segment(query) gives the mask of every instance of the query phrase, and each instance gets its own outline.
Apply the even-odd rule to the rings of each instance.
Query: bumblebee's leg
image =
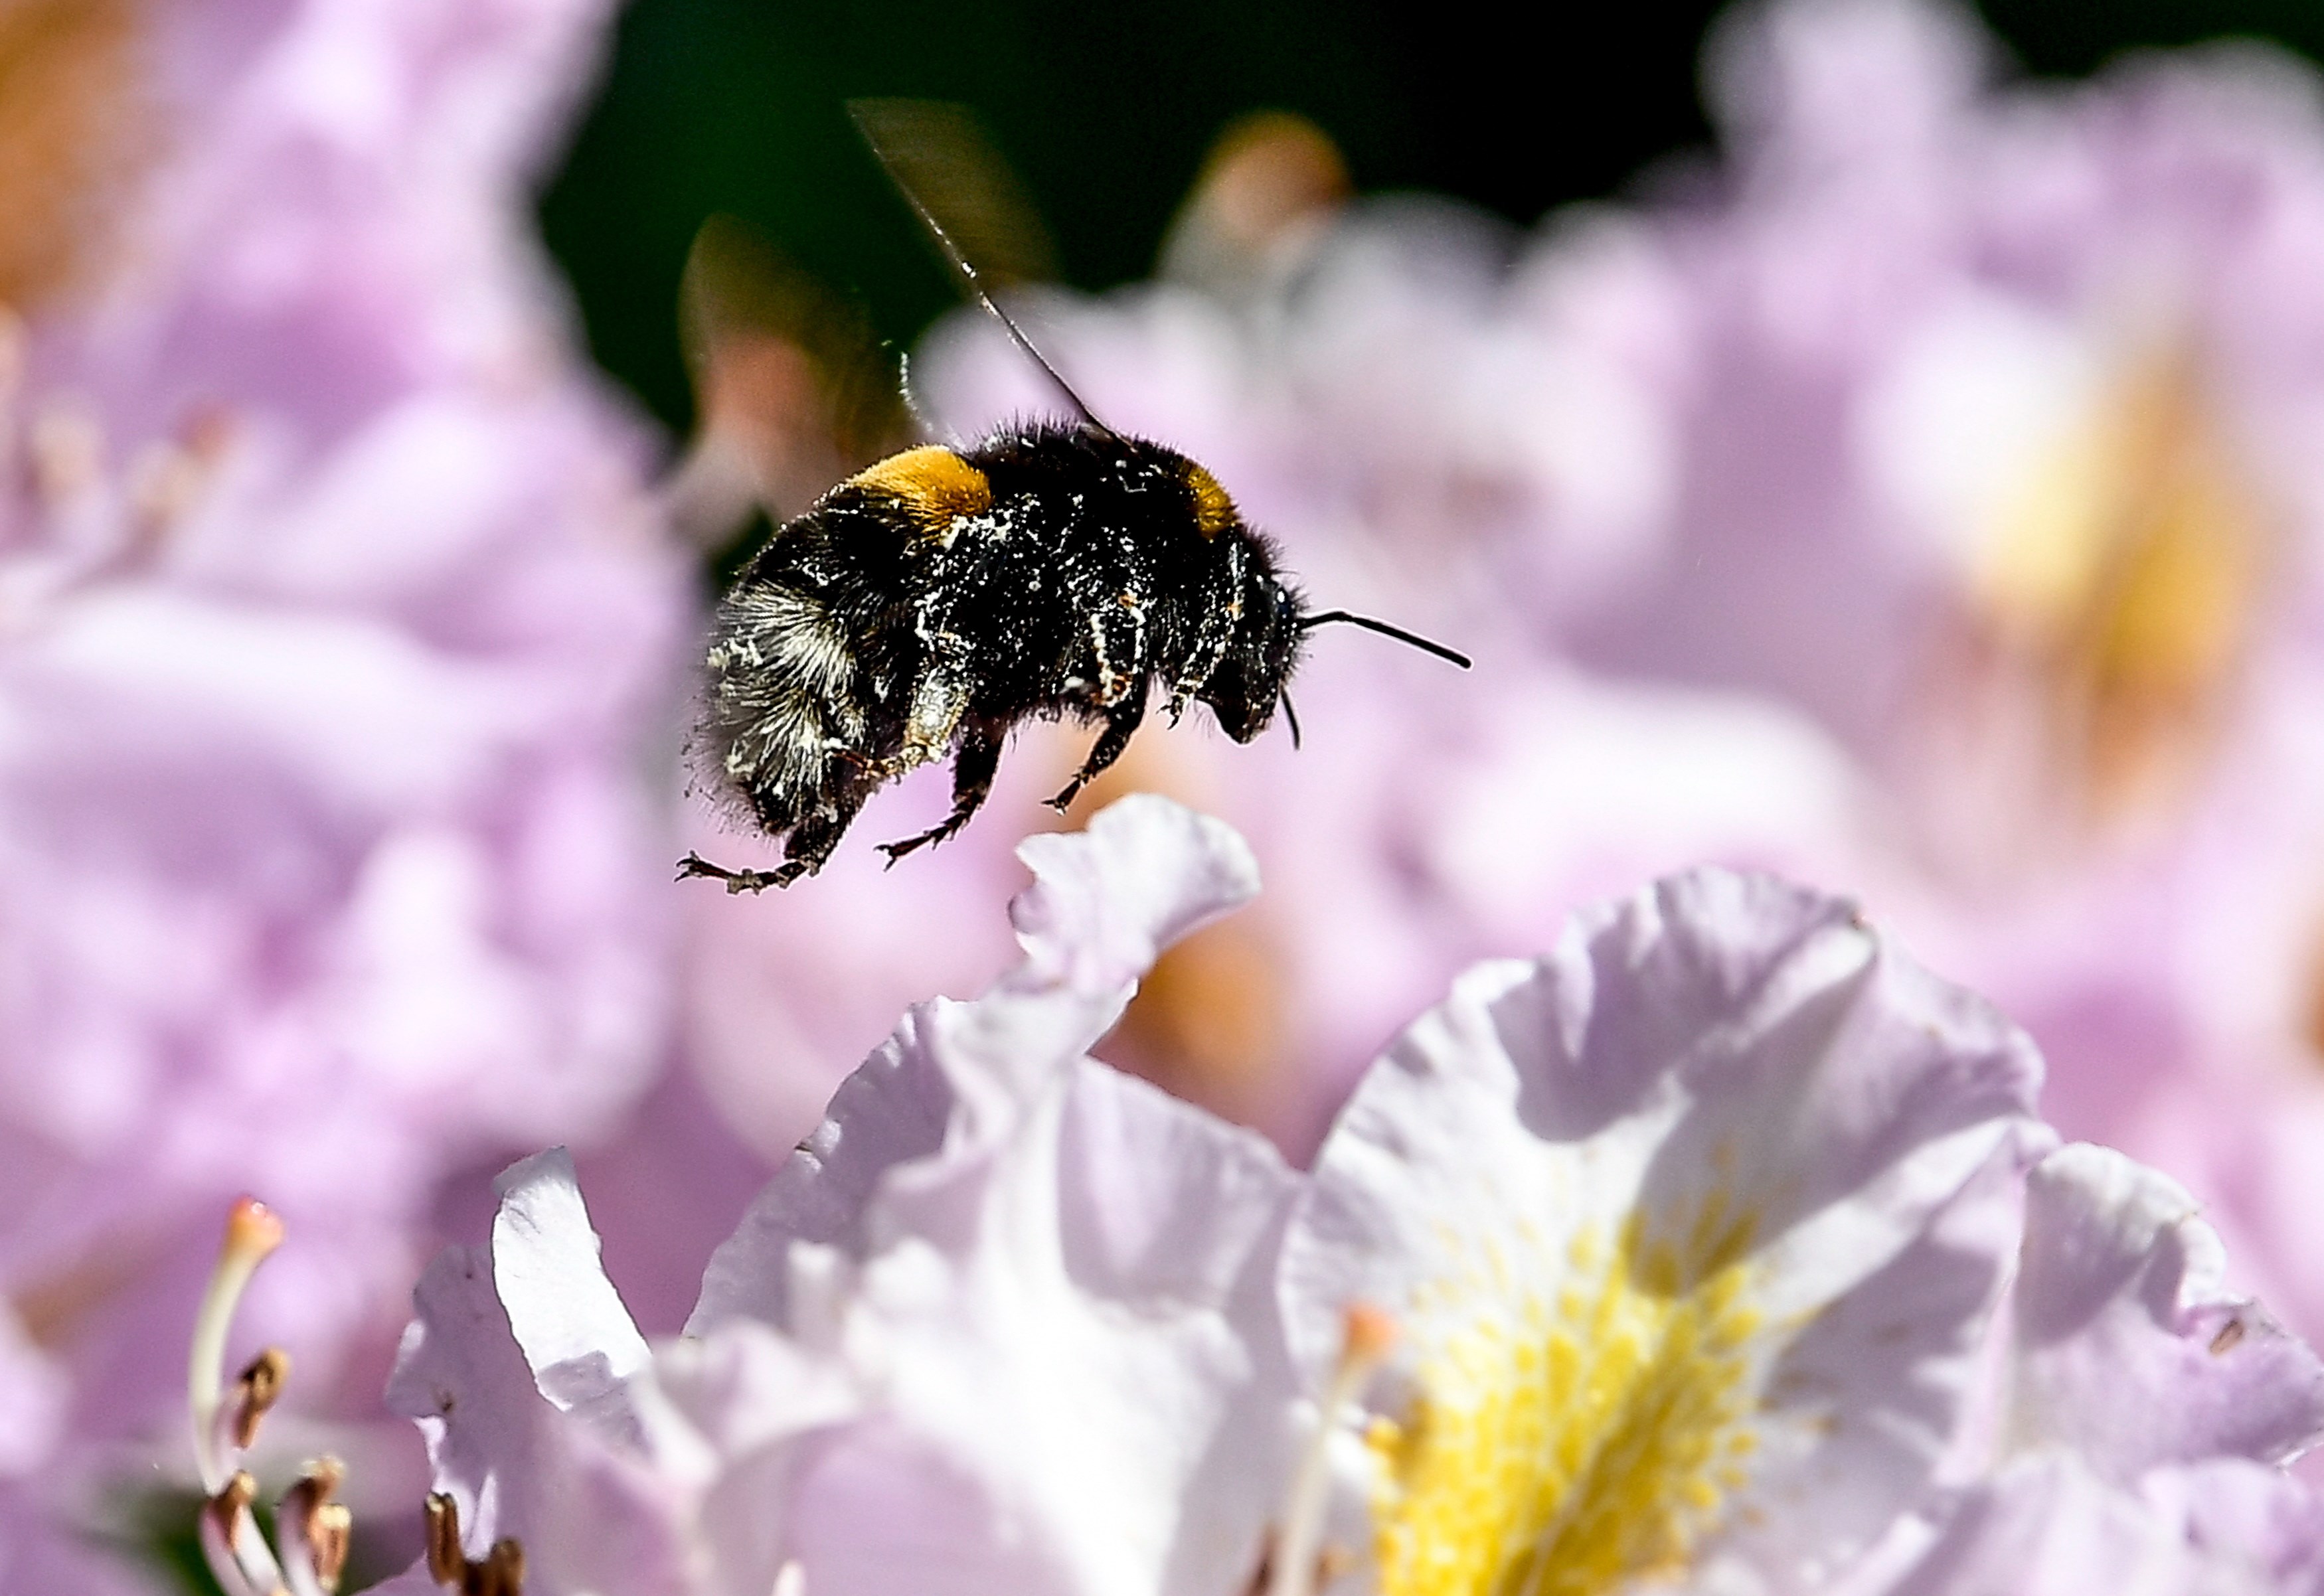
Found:
[[[770,874],[774,884],[786,887],[801,876],[816,874],[830,856],[876,785],[850,782],[832,798],[832,810],[800,820],[789,833],[785,844],[786,862]]]
[[[730,894],[750,891],[755,893],[770,885],[787,885],[790,877],[785,875],[783,870],[733,869],[719,865],[702,858],[696,852],[691,851],[678,863],[676,880],[684,881],[696,876],[724,881]]]
[[[1111,711],[1144,693],[1149,667],[1147,652],[1146,606],[1138,594],[1133,590],[1121,592],[1117,600],[1094,609],[1089,617],[1091,656],[1094,667],[1093,695],[1096,706]]]
[[[964,674],[941,664],[927,670],[914,686],[900,752],[881,764],[878,774],[888,780],[942,757],[957,732],[971,698]]]
[[[1235,622],[1241,607],[1234,599],[1240,590],[1244,574],[1243,544],[1231,540],[1225,542],[1223,562],[1213,589],[1206,590],[1201,610],[1202,619],[1185,670],[1172,684],[1167,708],[1172,724],[1176,725],[1186,707],[1201,692],[1226,658],[1233,641]]]
[[[1109,711],[1105,725],[1071,783],[1047,802],[1060,812],[1069,807],[1083,787],[1112,765],[1120,756],[1145,717],[1149,680],[1141,674],[1124,699]]]
[[[881,845],[891,863],[919,848],[946,841],[964,827],[983,804],[991,789],[1003,746],[1003,729],[982,721],[972,722],[958,751],[954,770],[954,807],[945,822],[912,838]]]

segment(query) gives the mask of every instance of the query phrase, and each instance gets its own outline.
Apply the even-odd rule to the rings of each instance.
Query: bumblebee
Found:
[[[1237,743],[1257,738],[1282,704],[1297,738],[1286,690],[1309,630],[1336,621],[1378,631],[1466,667],[1464,656],[1384,623],[1339,611],[1314,613],[1281,573],[1276,548],[1245,523],[1225,489],[1203,466],[1160,444],[1119,433],[1100,422],[991,295],[883,143],[875,111],[858,106],[858,124],[964,285],[1053,383],[1074,419],[1006,430],[973,447],[910,447],[847,479],[776,531],[715,608],[696,746],[706,776],[784,844],[785,862],[774,871],[730,870],[688,853],[679,873],[723,879],[731,892],[786,885],[822,866],[872,794],[916,767],[953,758],[954,807],[940,825],[882,847],[891,862],[955,835],[987,798],[1010,732],[1022,719],[1074,717],[1098,728],[1085,760],[1051,804],[1060,809],[1124,752],[1159,690],[1172,720],[1201,703]]]

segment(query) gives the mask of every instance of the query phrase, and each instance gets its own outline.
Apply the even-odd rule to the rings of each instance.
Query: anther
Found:
[[[494,1543],[480,1570],[472,1570],[472,1582],[463,1589],[466,1596],[521,1596],[524,1559],[521,1545],[515,1539],[505,1537]]]
[[[277,1596],[287,1590],[281,1570],[249,1510],[256,1494],[255,1481],[247,1471],[235,1471],[206,1502],[198,1521],[198,1537],[210,1570],[227,1596]]]
[[[510,1536],[499,1539],[481,1562],[469,1560],[462,1548],[457,1505],[450,1495],[438,1491],[428,1498],[425,1506],[426,1563],[430,1577],[437,1584],[459,1591],[463,1596],[521,1596],[524,1558],[521,1543]]]
[[[1329,1504],[1330,1452],[1342,1410],[1358,1398],[1392,1349],[1399,1332],[1394,1317],[1377,1306],[1359,1303],[1343,1311],[1342,1348],[1318,1407],[1314,1427],[1297,1465],[1268,1561],[1268,1596],[1313,1596],[1324,1572],[1322,1532]]]
[[[1358,1303],[1345,1309],[1342,1370],[1351,1368],[1366,1378],[1379,1366],[1396,1343],[1399,1332],[1395,1317],[1375,1305]]]
[[[458,1510],[453,1497],[439,1491],[427,1497],[424,1512],[427,1567],[431,1577],[438,1585],[457,1586],[463,1580],[467,1565],[461,1545]]]
[[[208,1510],[230,1536],[236,1518],[249,1508],[255,1498],[256,1488],[254,1477],[245,1471],[236,1471],[208,1500]]]
[[[286,1352],[272,1346],[261,1352],[244,1369],[236,1380],[235,1399],[230,1407],[232,1444],[237,1451],[247,1452],[254,1444],[260,1422],[278,1399],[289,1375],[290,1361]]]
[[[333,1596],[343,1576],[351,1541],[352,1516],[349,1508],[330,1499],[345,1475],[344,1466],[337,1458],[326,1456],[308,1464],[301,1478],[278,1503],[277,1521],[286,1573],[300,1589],[297,1596]]]

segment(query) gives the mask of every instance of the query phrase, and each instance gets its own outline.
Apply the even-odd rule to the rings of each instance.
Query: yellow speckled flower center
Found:
[[[1704,1268],[1685,1268],[1672,1249],[1585,1231],[1556,1257],[1515,1263],[1503,1252],[1415,1305],[1423,1322],[1454,1326],[1433,1337],[1419,1369],[1421,1394],[1402,1424],[1379,1423],[1369,1438],[1388,1481],[1375,1514],[1383,1596],[1572,1596],[1618,1590],[1637,1577],[1676,1570],[1743,1479],[1753,1446],[1750,1342],[1763,1322],[1752,1301],[1740,1232],[1729,1231]]]
[[[2098,818],[2147,808],[2181,784],[2243,652],[2264,577],[2264,517],[2241,466],[2218,430],[2194,361],[2176,355],[2135,367],[2083,431],[2051,458],[2004,517],[1979,577],[1981,605],[2005,647],[2032,667],[2046,690],[2050,745],[2072,764],[2083,800]]]

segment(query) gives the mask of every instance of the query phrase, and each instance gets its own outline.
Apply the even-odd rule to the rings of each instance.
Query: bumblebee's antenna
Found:
[[[1299,724],[1286,687],[1279,692],[1279,697],[1294,743],[1295,751],[1300,748],[1302,741]]]
[[[858,98],[846,103],[849,115],[897,189],[921,222],[970,294],[1001,322],[1018,346],[1045,374],[1084,423],[1113,438],[1119,436],[1102,422],[992,296],[973,263],[907,174],[909,156],[901,144],[931,143],[938,134],[962,148],[950,152],[955,165],[964,169],[982,139],[965,109],[938,103],[904,99]]]
[[[1299,623],[1303,630],[1328,623],[1341,623],[1353,624],[1393,638],[1447,660],[1464,669],[1471,669],[1473,664],[1470,658],[1453,650],[1386,623],[1342,611],[1333,611],[1304,618]]]

